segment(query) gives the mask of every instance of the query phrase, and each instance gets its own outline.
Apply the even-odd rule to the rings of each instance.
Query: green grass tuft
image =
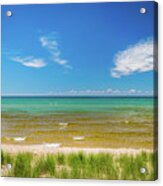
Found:
[[[157,166],[157,155],[152,153],[142,152],[138,154],[134,155],[124,154],[115,155],[107,153],[94,153],[96,154],[90,153],[90,154],[82,152],[66,154],[61,153],[55,154],[40,155],[40,156],[29,153],[18,153],[17,155],[8,153],[1,151],[1,162],[2,170],[5,170],[5,166],[8,162],[12,165],[12,169],[9,171],[3,171],[2,176],[23,177],[46,177],[65,178],[100,179],[109,179],[116,180],[114,179],[129,180],[155,180],[157,177],[157,173],[155,165],[155,162]],[[146,171],[143,175],[140,171],[141,167],[146,168]]]
[[[19,153],[16,157],[15,159],[13,172],[13,176],[18,177],[31,177],[32,173],[32,164],[31,164],[33,156],[31,153]]]

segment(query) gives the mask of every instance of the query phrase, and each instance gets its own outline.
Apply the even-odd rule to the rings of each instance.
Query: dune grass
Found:
[[[14,162],[14,167],[13,172],[15,177],[31,177],[32,173],[32,167],[31,163],[33,156],[31,153],[19,153],[16,157],[15,161]]]
[[[156,163],[156,155],[152,153],[142,152],[136,155],[127,154],[123,154],[115,155],[107,153],[92,153],[88,154],[83,152],[66,154],[60,153],[56,154],[38,155],[30,153],[24,153],[12,154],[2,151],[1,158],[2,176],[17,177],[31,177],[35,178],[37,177],[60,178],[70,178],[75,179],[79,178],[84,179],[109,179],[116,180],[114,179],[133,180],[153,180],[157,179],[157,173],[154,167],[154,163]],[[146,168],[146,172],[143,175],[140,171],[141,166],[142,167]],[[11,163],[11,169],[7,171],[6,165]]]

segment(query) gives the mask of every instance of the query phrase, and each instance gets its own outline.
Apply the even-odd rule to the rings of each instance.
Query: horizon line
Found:
[[[73,98],[78,97],[76,98],[84,97],[88,98],[95,97],[93,98],[100,97],[108,98],[111,97],[157,97],[157,95],[1,95],[1,98],[8,98],[12,97],[10,98],[14,97],[12,98],[16,97],[14,98],[23,97],[21,98],[25,97],[23,98],[28,97],[26,98],[30,97],[28,98],[33,97],[41,97],[39,98],[43,97],[41,98],[47,97],[56,98],[54,97],[59,98],[65,98],[63,97],[67,98],[65,97],[69,98]]]

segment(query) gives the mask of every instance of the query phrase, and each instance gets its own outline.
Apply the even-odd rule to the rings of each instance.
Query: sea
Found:
[[[153,144],[153,133],[156,122],[155,118],[157,105],[156,104],[156,99],[152,97],[2,97],[2,143],[10,144],[59,144],[63,146],[98,147],[137,147],[141,146],[151,148]]]

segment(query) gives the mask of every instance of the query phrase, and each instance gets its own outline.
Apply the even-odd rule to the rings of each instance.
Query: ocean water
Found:
[[[110,98],[100,97],[93,97],[89,98],[89,97],[84,98],[84,97],[79,98],[75,97],[69,98],[71,97],[59,97],[61,98],[53,97],[15,97],[8,97],[6,98],[2,98],[2,112],[26,112],[32,114],[52,113],[67,112],[100,112],[107,113],[128,111],[128,112],[132,110],[141,111],[144,109],[144,111],[150,111],[153,107],[154,102],[153,98],[149,97],[145,98],[121,98],[117,97],[117,98],[113,97],[115,98],[108,97]]]
[[[155,123],[154,118],[154,98],[150,97],[98,97],[2,97],[2,142],[5,143],[34,144],[43,143],[62,144],[62,146],[73,146],[90,147],[94,146],[101,147],[139,147],[139,146],[151,148],[153,144],[153,128]]]

